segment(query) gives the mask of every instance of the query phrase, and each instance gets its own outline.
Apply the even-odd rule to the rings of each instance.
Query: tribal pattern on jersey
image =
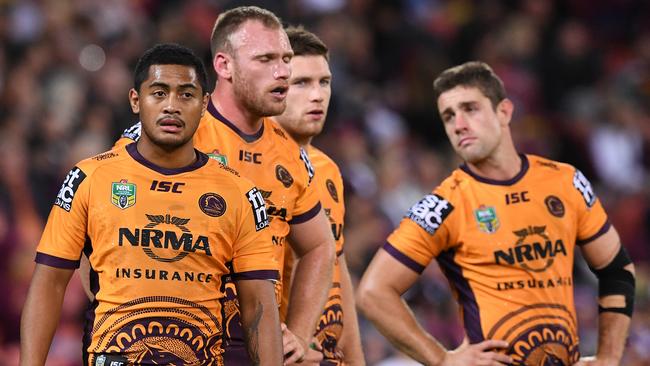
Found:
[[[278,124],[270,119],[265,118],[259,132],[252,134],[246,134],[220,113],[210,100],[208,111],[202,118],[193,139],[195,147],[209,156],[254,182],[265,202],[269,220],[269,226],[274,246],[274,256],[279,265],[279,269],[283,267],[285,245],[291,224],[306,222],[318,214],[321,208],[317,191],[310,182],[313,171],[308,157],[302,153],[298,144],[287,136]],[[233,336],[225,341],[226,351],[237,348],[239,352],[244,352],[242,330],[238,329],[223,328],[226,334]],[[227,283],[225,287],[232,296],[224,298],[224,302],[236,304],[234,283]],[[238,306],[228,323],[228,327],[240,327]],[[133,140],[124,134],[115,146],[121,146]],[[280,303],[282,291],[282,281],[278,281],[276,288],[276,294]]]
[[[522,155],[522,170],[510,181],[494,181],[475,175],[465,164],[458,169],[437,188],[413,207],[388,239],[384,249],[395,258],[416,272],[420,272],[435,258],[448,280],[459,303],[466,334],[472,344],[488,339],[500,339],[509,342],[508,354],[515,360],[514,365],[570,365],[579,359],[579,342],[573,294],[573,263],[575,247],[593,240],[608,231],[610,227],[606,214],[585,177],[572,166],[529,155]]]
[[[323,349],[324,359],[324,364],[331,365],[337,365],[342,362],[341,354],[338,350],[338,343],[342,335],[344,323],[344,316],[342,304],[341,277],[341,269],[338,258],[343,253],[344,239],[342,234],[345,214],[343,191],[343,181],[338,167],[326,154],[311,145],[308,150],[309,157],[316,172],[312,183],[318,190],[320,199],[327,217],[330,223],[336,246],[337,259],[334,267],[332,283],[324,310],[319,320],[315,336]],[[289,301],[290,278],[294,263],[293,254],[288,248],[285,253],[285,263],[283,276],[285,283],[281,306],[281,318],[285,319]]]
[[[218,365],[222,362],[223,340],[221,297],[222,277],[226,275],[276,281],[279,277],[278,264],[273,255],[274,250],[266,216],[255,211],[264,210],[263,202],[251,202],[250,197],[259,194],[250,182],[227,171],[203,154],[197,152],[198,160],[190,166],[176,170],[159,168],[140,156],[135,143],[80,162],[68,175],[53,207],[37,251],[36,261],[41,264],[68,269],[77,268],[82,251],[88,256],[90,264],[90,288],[96,300],[88,310],[86,328],[84,332],[84,363],[96,365],[106,362],[124,362],[133,364]]]

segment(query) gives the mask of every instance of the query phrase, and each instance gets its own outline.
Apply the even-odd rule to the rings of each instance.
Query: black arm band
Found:
[[[599,298],[611,295],[623,295],[625,299],[625,307],[605,307],[599,306],[599,313],[604,312],[614,312],[624,314],[631,317],[634,308],[635,286],[635,279],[634,274],[623,268],[632,262],[625,248],[622,245],[620,250],[611,262],[603,268],[599,269],[590,268],[599,280]]]

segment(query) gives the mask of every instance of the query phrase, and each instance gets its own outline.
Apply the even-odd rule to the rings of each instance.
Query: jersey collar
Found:
[[[242,131],[235,125],[220,113],[214,105],[210,98],[208,106],[208,112],[217,120],[224,124],[231,129],[243,139],[248,143],[254,142],[259,139],[260,139],[263,134],[264,130],[264,122],[260,129],[256,133],[252,134],[247,134]]]
[[[179,168],[173,169],[166,168],[160,167],[149,161],[142,156],[137,149],[137,143],[135,142],[126,146],[126,150],[131,157],[139,163],[143,165],[152,170],[164,175],[173,175],[193,171],[198,169],[202,167],[207,164],[209,157],[205,154],[195,149],[195,151],[197,158],[195,162],[187,166]]]
[[[508,186],[513,185],[522,179],[527,172],[529,168],[529,163],[528,159],[526,155],[521,153],[517,155],[519,155],[522,161],[521,165],[521,169],[513,178],[506,180],[498,180],[487,178],[480,176],[475,173],[468,167],[466,163],[463,163],[459,168],[476,180],[483,183],[494,185]]]

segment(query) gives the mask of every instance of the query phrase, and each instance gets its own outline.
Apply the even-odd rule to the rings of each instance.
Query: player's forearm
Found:
[[[254,287],[250,286],[248,291],[244,289],[242,295],[242,286],[238,284],[238,290],[240,303],[242,327],[244,331],[244,336],[249,357],[252,365],[278,365],[282,364],[282,347],[279,318],[273,290],[272,284],[268,282],[268,286]]]
[[[353,286],[347,266],[344,254],[339,257],[339,268],[341,272],[341,280],[342,302],[344,320],[343,321],[343,332],[341,338],[341,348],[343,352],[344,360],[346,365],[358,366],[365,365],[365,361],[362,349],[358,320],[355,304]]]
[[[425,365],[439,365],[444,359],[446,351],[433,337],[422,329],[407,305],[398,294],[387,289],[384,291],[365,291],[357,296],[357,304],[362,312],[394,346],[415,360]]]
[[[611,312],[603,312],[599,314],[598,327],[599,334],[598,339],[598,344],[597,359],[603,361],[607,361],[609,365],[619,365],[623,355],[625,344],[628,334],[631,319],[627,315]]]
[[[44,365],[59,319],[67,282],[50,281],[48,276],[43,275],[43,268],[39,272],[38,264],[23,308],[21,323],[20,366]]]
[[[299,259],[291,286],[288,311],[286,322],[288,327],[295,335],[308,342],[315,331],[317,322],[324,307],[331,284],[332,273],[335,254],[334,246],[326,242],[309,251]]]

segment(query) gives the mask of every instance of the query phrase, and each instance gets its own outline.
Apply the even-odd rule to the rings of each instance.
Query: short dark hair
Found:
[[[139,91],[142,83],[149,77],[149,70],[151,65],[179,65],[188,66],[194,68],[203,93],[208,93],[208,88],[207,75],[202,61],[194,53],[191,49],[177,44],[169,43],[165,43],[156,45],[145,52],[138,61],[135,68],[134,77],[134,86],[135,90]]]
[[[272,29],[282,28],[281,20],[275,14],[268,10],[255,6],[241,6],[229,10],[220,14],[216,20],[212,31],[210,43],[212,55],[213,59],[217,52],[225,51],[231,53],[233,51],[229,37],[239,29],[242,24],[249,20],[255,20],[260,22],[265,26]]]
[[[329,62],[329,49],[318,36],[313,33],[308,31],[302,26],[292,26],[285,29],[295,56],[323,56]]]
[[[476,87],[490,100],[494,109],[506,96],[506,92],[502,80],[497,76],[489,65],[483,62],[477,61],[470,61],[443,71],[433,82],[434,96],[436,103],[441,94],[458,86],[471,87]]]

